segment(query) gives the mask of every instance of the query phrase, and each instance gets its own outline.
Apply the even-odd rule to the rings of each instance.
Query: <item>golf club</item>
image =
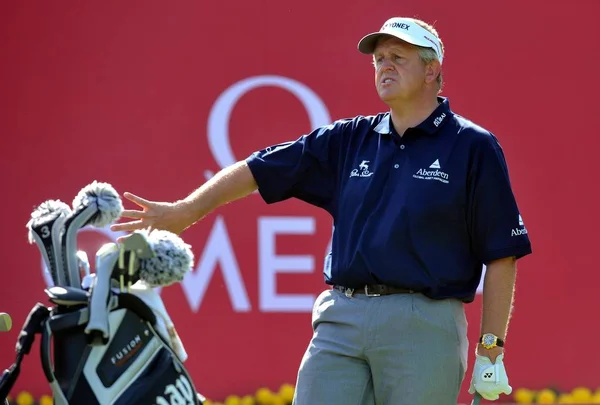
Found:
[[[32,213],[29,221],[26,225],[29,231],[28,237],[31,244],[35,242],[39,249],[55,286],[62,286],[66,285],[66,280],[63,268],[63,254],[61,250],[61,241],[63,233],[63,225],[71,211],[68,205],[59,200],[47,200],[34,209]]]
[[[95,181],[81,189],[73,201],[73,211],[67,218],[64,224],[64,237],[62,241],[62,247],[64,264],[65,276],[68,286],[81,288],[81,275],[77,253],[77,232],[86,225],[101,228],[112,223],[120,217],[123,207],[121,200],[117,192],[110,184]]]

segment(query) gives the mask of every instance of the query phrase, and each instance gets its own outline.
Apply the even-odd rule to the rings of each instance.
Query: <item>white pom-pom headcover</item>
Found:
[[[29,231],[28,236],[29,243],[34,243],[34,238],[32,232],[32,228],[35,228],[39,224],[39,220],[43,218],[47,219],[48,215],[49,216],[57,217],[62,214],[68,215],[71,214],[71,210],[69,206],[65,203],[59,200],[47,200],[42,203],[37,207],[34,210],[31,214],[30,219],[26,225]]]
[[[190,245],[186,244],[180,237],[173,233],[162,230],[153,230],[149,232],[145,230],[135,232],[143,233],[152,249],[154,253],[154,257],[147,259],[140,259],[140,263],[139,278],[151,287],[166,286],[182,281],[186,273],[192,269],[194,257]]]
[[[121,216],[123,209],[123,204],[118,194],[111,184],[94,181],[79,191],[73,202],[73,209],[76,210],[81,207],[85,207],[96,204],[98,212],[89,220],[88,224],[97,227],[101,228],[114,222]]]

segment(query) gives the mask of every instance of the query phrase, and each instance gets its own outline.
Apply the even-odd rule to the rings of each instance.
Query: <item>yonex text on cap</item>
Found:
[[[359,51],[366,54],[373,54],[377,41],[381,36],[388,35],[392,36],[417,46],[429,48],[433,49],[436,53],[441,65],[443,58],[443,53],[440,40],[432,33],[418,24],[413,20],[409,18],[403,18],[395,17],[386,21],[378,32],[371,33],[365,36],[359,41],[358,46]]]

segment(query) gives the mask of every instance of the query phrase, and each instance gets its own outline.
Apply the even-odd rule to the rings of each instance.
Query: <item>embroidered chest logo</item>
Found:
[[[370,170],[369,172],[369,168],[368,164],[370,161],[363,160],[358,166],[358,168],[351,171],[350,177],[369,177],[374,174]]]
[[[414,175],[413,173],[413,178],[424,180],[435,180],[439,181],[443,183],[449,183],[449,175],[441,170],[441,166],[439,160],[440,159],[436,159],[429,167],[428,169],[420,168]]]

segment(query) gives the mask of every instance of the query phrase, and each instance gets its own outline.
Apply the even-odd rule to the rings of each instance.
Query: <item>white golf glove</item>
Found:
[[[512,393],[512,388],[508,383],[508,379],[503,362],[504,352],[496,358],[495,364],[492,364],[491,360],[485,356],[476,355],[476,360],[474,365],[473,374],[469,390],[469,394],[473,394],[477,391],[484,399],[493,401],[498,399],[501,393],[508,395]]]

